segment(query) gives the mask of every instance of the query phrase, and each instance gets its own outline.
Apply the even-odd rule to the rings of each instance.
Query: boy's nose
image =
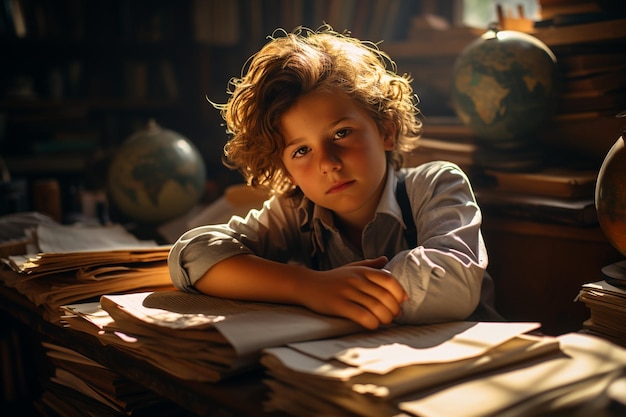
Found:
[[[342,165],[341,160],[338,154],[330,149],[325,149],[321,152],[320,159],[320,166],[321,172],[325,174],[329,172],[336,171],[340,170]]]

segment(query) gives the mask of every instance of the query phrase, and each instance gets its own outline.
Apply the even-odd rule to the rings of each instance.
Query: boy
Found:
[[[393,321],[413,324],[467,319],[479,304],[487,257],[481,233],[481,213],[466,175],[455,164],[439,161],[401,170],[402,154],[415,150],[422,128],[408,75],[396,75],[394,63],[374,46],[337,33],[327,26],[315,31],[302,29],[273,38],[250,60],[247,72],[239,79],[232,79],[229,102],[219,106],[231,137],[225,147],[225,163],[240,170],[250,186],[269,188],[273,194],[260,210],[252,210],[245,219],[235,216],[226,224],[202,226],[186,232],[173,246],[168,260],[173,283],[180,289],[229,298],[303,305],[316,312],[348,318],[371,330]],[[405,220],[395,192],[398,182],[406,186]]]

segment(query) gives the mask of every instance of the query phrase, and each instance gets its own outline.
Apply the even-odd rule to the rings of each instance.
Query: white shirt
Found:
[[[364,228],[362,236],[362,253],[345,240],[334,225],[332,213],[303,197],[294,199],[273,197],[266,201],[260,210],[251,210],[245,218],[233,216],[227,224],[201,226],[184,233],[171,249],[168,261],[173,284],[184,291],[196,291],[193,285],[211,267],[222,260],[238,254],[249,253],[280,262],[294,262],[322,270],[334,268],[355,261],[386,255],[390,261],[385,267],[401,284],[409,296],[398,322],[414,324],[466,319],[476,308],[481,297],[481,286],[488,259],[480,229],[482,216],[468,178],[459,167],[449,162],[437,161],[398,171],[389,168],[386,183],[374,219]],[[404,177],[417,232],[417,247],[409,248],[404,236],[405,226],[395,192],[398,177]]]

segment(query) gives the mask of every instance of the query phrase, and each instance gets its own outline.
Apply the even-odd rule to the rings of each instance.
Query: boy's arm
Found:
[[[385,268],[390,270],[408,292],[410,299],[403,307],[403,315],[399,322],[415,324],[459,320],[464,320],[473,312],[480,300],[483,275],[488,262],[486,250],[480,231],[482,216],[473,194],[469,179],[458,166],[448,162],[436,161],[411,170],[405,179],[418,233],[418,246],[408,251],[403,251],[392,258]]]
[[[319,313],[342,317],[352,320],[369,329],[375,329],[381,325],[390,323],[401,311],[400,305],[406,298],[406,294],[396,279],[391,276],[388,271],[380,269],[388,261],[383,257],[350,264],[328,271],[316,271],[299,265],[276,262],[248,254],[242,254],[225,259],[214,265],[195,284],[196,289],[207,294],[228,298],[301,305]]]

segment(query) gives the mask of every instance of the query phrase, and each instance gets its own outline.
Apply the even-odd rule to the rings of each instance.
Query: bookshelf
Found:
[[[52,3],[42,0],[3,0],[0,18],[0,47],[7,58],[0,69],[0,154],[12,179],[26,180],[29,184],[44,178],[55,178],[61,185],[64,200],[68,200],[71,188],[103,188],[107,160],[124,140],[155,117],[162,125],[188,136],[194,136],[193,110],[188,106],[193,79],[185,77],[184,68],[193,67],[194,54],[190,21],[191,2],[145,1],[121,1],[93,2],[85,0],[62,0]]]
[[[56,178],[61,184],[64,204],[69,198],[67,189],[76,187],[103,188],[108,164],[118,145],[153,118],[163,127],[179,132],[191,140],[205,157],[209,178],[218,182],[218,191],[240,180],[236,173],[228,170],[221,163],[222,149],[226,136],[220,115],[207,101],[224,102],[228,98],[226,90],[229,79],[239,74],[244,63],[266,40],[277,27],[290,31],[299,25],[316,28],[327,22],[339,31],[350,30],[354,36],[375,41],[395,42],[405,39],[411,17],[420,12],[420,3],[408,0],[239,0],[226,2],[215,0],[148,0],[95,2],[88,0],[58,0],[53,5],[44,0],[1,0],[0,25],[0,47],[9,59],[0,68],[0,155],[12,177],[31,183],[39,179]]]
[[[276,28],[291,30],[299,25],[315,28],[326,22],[339,31],[349,30],[353,36],[375,42],[397,62],[399,71],[410,73],[421,102],[420,107],[432,127],[439,116],[449,121],[455,118],[449,99],[451,70],[458,53],[484,30],[462,27],[459,17],[463,9],[461,1],[361,0],[238,0],[227,2],[214,0],[152,1],[147,0],[94,2],[86,0],[58,0],[53,7],[43,0],[2,0],[4,6],[0,15],[0,46],[9,59],[0,69],[0,153],[14,176],[76,178],[80,181],[101,175],[84,171],[103,171],[108,157],[123,140],[154,118],[164,127],[180,132],[194,142],[205,156],[210,177],[231,183],[239,178],[221,166],[222,147],[226,137],[219,113],[206,101],[225,102],[228,79],[239,74],[244,62],[263,44]],[[538,28],[537,35],[557,50],[564,64],[578,71],[582,59],[591,55],[596,66],[600,57],[618,66],[611,79],[588,80],[613,86],[623,78],[623,53],[624,19],[617,18],[608,22],[590,23],[600,29],[592,30],[580,25]],[[585,141],[589,132],[618,133],[621,126],[611,114],[624,105],[623,89],[615,94],[604,94],[600,97],[574,97],[565,104],[594,106],[593,100],[601,100],[611,107],[600,114],[591,111],[562,112],[542,136],[544,144],[585,153],[590,150],[596,160],[601,159],[605,147],[616,139],[612,133],[606,140]],[[572,36],[594,50],[570,46],[564,39]],[[599,36],[617,39],[598,50]],[[570,77],[584,77],[574,73]]]

